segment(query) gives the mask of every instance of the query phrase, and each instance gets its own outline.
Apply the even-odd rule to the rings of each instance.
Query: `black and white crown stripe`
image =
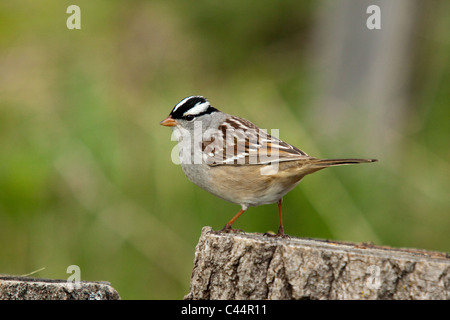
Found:
[[[184,99],[177,104],[173,109],[170,115],[171,115],[173,119],[181,119],[189,115],[196,117],[206,114],[209,114],[217,111],[217,109],[213,108],[208,101],[208,100],[201,96],[191,96]]]

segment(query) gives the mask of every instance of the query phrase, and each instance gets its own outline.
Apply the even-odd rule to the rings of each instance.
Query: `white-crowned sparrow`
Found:
[[[209,102],[202,96],[192,96],[184,99],[175,106],[168,117],[159,123],[164,126],[172,127],[178,143],[182,168],[188,179],[202,188],[223,199],[241,205],[241,209],[225,226],[221,231],[228,232],[233,231],[231,227],[237,218],[251,206],[258,206],[263,204],[278,203],[279,220],[280,225],[276,236],[284,236],[284,230],[282,220],[282,197],[296,186],[304,176],[330,166],[361,163],[375,162],[375,159],[318,159],[310,156],[299,149],[270,135],[247,120],[222,112],[211,106]]]

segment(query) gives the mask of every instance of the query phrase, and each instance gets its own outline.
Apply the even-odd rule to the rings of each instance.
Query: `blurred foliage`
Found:
[[[187,95],[204,94],[218,109],[250,119],[262,127],[281,127],[280,137],[312,154],[329,147],[315,142],[311,123],[303,117],[310,101],[316,94],[306,55],[318,1],[266,1],[250,2],[201,0],[195,3],[184,1],[6,1],[0,2],[0,273],[24,274],[46,267],[34,276],[66,279],[66,267],[73,264],[80,266],[82,280],[109,280],[124,299],[181,299],[188,291],[195,245],[204,224],[220,229],[240,208],[216,198],[190,183],[169,159],[174,143],[170,138],[170,131],[158,125],[177,102]],[[395,171],[381,162],[373,166],[332,170],[309,177],[284,198],[285,231],[294,236],[360,241],[374,241],[379,244],[446,251],[449,247],[449,157],[450,52],[449,21],[443,13],[450,6],[444,2],[434,2],[437,8],[428,22],[430,32],[417,50],[416,76],[411,96],[414,103],[408,110],[407,122],[398,143],[397,161],[402,164]],[[252,233],[278,229],[276,204],[251,209],[236,222],[236,226]],[[71,3],[81,6],[82,30],[68,30],[66,9]],[[367,223],[375,238],[348,225],[350,221]],[[344,145],[339,157],[348,154]],[[338,237],[348,229],[347,239]]]

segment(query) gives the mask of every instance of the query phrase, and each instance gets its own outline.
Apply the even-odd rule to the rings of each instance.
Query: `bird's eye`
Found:
[[[184,120],[191,121],[195,118],[194,117],[193,115],[186,115],[184,118],[186,119]]]

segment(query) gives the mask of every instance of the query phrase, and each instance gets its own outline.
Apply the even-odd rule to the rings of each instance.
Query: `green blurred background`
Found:
[[[378,157],[379,163],[328,169],[307,177],[283,199],[285,231],[292,236],[355,241],[371,241],[375,244],[446,251],[450,248],[449,152],[450,86],[450,3],[446,1],[327,1],[113,1],[11,1],[0,1],[0,273],[20,275],[44,268],[32,276],[67,279],[66,267],[75,264],[81,268],[81,280],[109,280],[124,299],[180,299],[188,292],[195,247],[203,225],[219,229],[239,210],[239,206],[218,199],[190,183],[177,165],[171,163],[171,131],[158,124],[178,101],[189,95],[202,94],[218,109],[250,119],[264,129],[280,129],[280,138],[317,157]],[[249,232],[277,231],[278,225],[276,204],[249,209],[234,225]],[[366,9],[371,3],[381,6],[382,30],[368,30]],[[81,7],[81,30],[66,29],[67,7],[73,3]]]

